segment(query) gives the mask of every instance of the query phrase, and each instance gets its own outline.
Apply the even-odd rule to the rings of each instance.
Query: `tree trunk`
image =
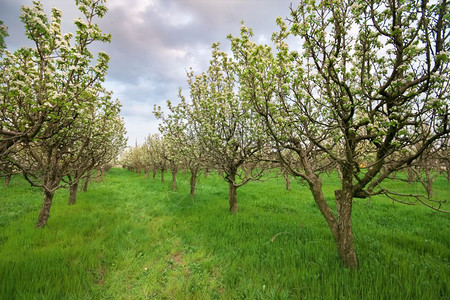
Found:
[[[9,187],[11,178],[12,176],[11,174],[7,174],[5,177],[4,182],[4,187]]]
[[[150,171],[147,167],[145,170],[145,177],[148,178],[149,178],[149,175]]]
[[[339,178],[342,180],[343,176],[343,175],[342,171],[341,166],[337,166],[336,170],[337,170]]]
[[[432,198],[433,196],[433,185],[434,179],[432,175],[430,170],[427,169],[425,172],[426,174],[426,180],[427,184],[426,185],[426,189],[428,197],[428,198]]]
[[[290,190],[290,185],[291,181],[289,177],[289,174],[287,173],[285,173],[283,174],[285,181],[286,190]]]
[[[164,183],[165,179],[164,181],[164,174],[165,170],[161,170],[161,183]]]
[[[450,159],[446,161],[446,168],[447,176],[447,180],[450,184]]]
[[[357,258],[354,246],[351,215],[352,213],[352,206],[353,196],[351,190],[352,189],[336,190],[335,193],[336,201],[337,205],[338,217],[337,238],[336,240],[339,254],[346,267],[351,268],[358,268],[358,263]]]
[[[415,173],[412,168],[408,168],[407,170],[408,182],[409,184],[413,184],[415,177]]]
[[[152,179],[155,180],[156,176],[156,172],[154,169],[152,172]]]
[[[324,217],[335,239],[340,257],[344,264],[348,268],[357,268],[358,265],[356,253],[354,247],[351,218],[353,197],[352,190],[352,173],[348,170],[351,168],[342,168],[340,175],[342,175],[342,189],[335,191],[338,218],[336,219],[335,215],[325,199],[323,193],[321,179],[315,174],[310,166],[305,162],[305,169],[308,176],[307,180],[315,201],[318,206],[320,211]]]
[[[433,184],[439,173],[438,171],[433,175],[431,170],[427,168],[424,168],[424,170],[418,170],[416,176],[421,183],[425,190],[428,198],[432,198],[433,196]],[[425,178],[422,177],[422,173],[425,173]]]
[[[89,183],[90,182],[91,174],[89,171],[85,178],[82,190],[83,192],[87,192]]]
[[[193,197],[194,197],[195,189],[196,185],[197,171],[196,169],[191,169],[190,186],[190,196]]]
[[[230,213],[232,213],[233,214],[238,212],[237,195],[237,189],[233,182],[229,182],[229,205]]]
[[[35,227],[38,228],[44,227],[47,223],[48,219],[50,215],[50,210],[52,203],[52,202],[54,195],[54,191],[52,192],[44,190],[44,201],[41,209],[39,215],[37,222]]]
[[[171,171],[172,175],[172,190],[175,191],[176,189],[176,176],[178,171],[171,170],[173,171]]]
[[[78,188],[78,181],[69,186],[69,205],[72,205],[76,203]]]

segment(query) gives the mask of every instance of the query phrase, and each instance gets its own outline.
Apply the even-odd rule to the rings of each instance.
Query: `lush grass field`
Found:
[[[189,182],[187,174],[179,176],[177,192],[171,192],[170,176],[165,184],[119,169],[112,169],[101,183],[94,182],[87,193],[80,193],[77,204],[69,207],[67,203],[68,191],[57,192],[48,225],[43,229],[34,229],[42,198],[39,190],[31,188],[19,177],[13,178],[9,188],[0,187],[0,299],[361,299],[450,299],[450,217],[423,207],[408,207],[380,198],[355,200],[353,217],[355,240],[360,267],[357,271],[349,271],[340,263],[332,236],[306,188],[298,182],[293,183],[291,191],[285,191],[283,179],[249,183],[238,190],[239,214],[233,215],[228,214],[227,185],[217,176],[201,177],[194,200],[188,196]],[[435,195],[439,198],[449,197],[450,185],[442,176],[435,182]],[[335,177],[324,179],[330,199],[338,183]],[[419,189],[419,185],[410,188]]]

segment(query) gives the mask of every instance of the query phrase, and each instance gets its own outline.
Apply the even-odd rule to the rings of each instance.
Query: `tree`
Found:
[[[168,167],[168,157],[167,150],[165,144],[164,138],[158,134],[152,134],[147,137],[144,146],[144,155],[146,163],[152,171],[153,175],[153,179],[155,179],[156,174],[158,170],[161,171],[161,182],[164,183],[164,174]]]
[[[72,172],[72,166],[79,162],[80,149],[86,146],[86,133],[84,129],[92,121],[91,114],[98,107],[107,107],[112,108],[117,104],[111,103],[109,94],[102,86],[108,65],[109,57],[105,52],[98,52],[97,63],[93,63],[93,55],[87,47],[95,41],[110,42],[110,34],[103,34],[97,25],[93,22],[96,17],[103,17],[107,10],[103,1],[84,0],[76,2],[85,19],[78,18],[74,21],[77,31],[75,35],[61,33],[61,11],[53,7],[51,14],[53,19],[49,22],[41,3],[35,1],[32,6],[23,6],[21,19],[25,26],[27,37],[35,43],[35,48],[22,48],[13,53],[7,52],[2,62],[3,75],[1,85],[1,139],[0,150],[14,149],[7,159],[19,167],[31,185],[43,188],[44,199],[36,227],[42,227],[47,223],[54,194],[57,189],[61,187],[61,179]]]
[[[239,66],[224,52],[219,49],[219,44],[215,43],[212,47],[212,58],[208,71],[196,76],[192,71],[188,73],[188,81],[190,92],[191,103],[187,103],[185,99],[181,98],[184,115],[187,123],[191,123],[200,146],[201,152],[208,161],[211,167],[219,171],[229,186],[229,208],[231,213],[236,213],[238,209],[237,200],[237,189],[253,179],[260,178],[264,172],[264,168],[245,168],[253,163],[260,163],[260,156],[264,149],[264,144],[262,128],[249,104],[241,95],[238,77],[241,71]]]
[[[249,98],[278,149],[279,157],[292,173],[306,180],[317,205],[335,238],[339,254],[346,267],[355,268],[358,264],[354,247],[351,215],[354,198],[363,198],[383,194],[400,201],[401,197],[411,198],[428,206],[434,204],[421,195],[401,195],[384,187],[382,183],[397,171],[414,162],[431,146],[448,137],[450,128],[448,123],[449,111],[449,40],[447,1],[431,4],[426,1],[376,0],[359,0],[331,1],[301,1],[297,9],[291,8],[290,29],[281,19],[277,20],[281,30],[273,36],[276,54],[268,47],[251,42],[249,30],[243,27],[240,37],[232,38],[233,53],[246,68],[242,83],[245,87],[245,97]],[[341,187],[335,191],[336,212],[325,200],[320,175],[324,169],[324,161],[334,163],[342,170]],[[302,51],[290,51],[286,40],[292,34],[302,42]],[[282,149],[288,149],[298,157],[299,164],[285,156]],[[434,208],[440,210],[439,202]]]
[[[141,175],[142,170],[144,167],[144,163],[143,159],[144,159],[143,151],[144,151],[143,147],[137,145],[137,143],[136,142],[135,146],[130,153],[130,155],[131,165],[134,171],[140,175]]]
[[[157,171],[157,166],[156,164],[154,155],[156,154],[151,151],[150,143],[151,139],[151,135],[149,135],[142,146],[143,150],[143,162],[146,175],[146,177],[149,177],[150,172],[152,172],[152,179],[155,180]]]
[[[101,170],[101,177],[107,165],[116,158],[123,150],[126,144],[124,123],[119,115],[120,109],[120,104],[118,101],[114,102],[110,101],[110,94],[107,94],[104,102],[97,101],[97,107],[89,113],[86,114],[86,118],[78,118],[77,121],[83,120],[84,123],[75,125],[73,128],[79,130],[78,148],[73,148],[71,152],[72,157],[70,163],[70,172],[64,180],[69,186],[70,195],[69,198],[69,204],[75,204],[76,200],[79,181],[84,178],[85,182],[84,188],[87,190],[87,186],[92,170],[97,169]]]
[[[171,159],[188,168],[191,174],[190,181],[190,197],[194,196],[198,173],[205,163],[201,150],[199,140],[195,130],[195,123],[189,122],[187,116],[192,114],[191,108],[179,89],[179,95],[181,102],[174,106],[170,101],[167,101],[167,105],[170,112],[166,117],[163,113],[161,107],[154,107],[154,113],[157,118],[161,120],[159,129],[165,140],[168,145],[169,151],[169,162]]]
[[[10,181],[13,174],[17,172],[16,169],[13,164],[12,164],[7,161],[1,161],[0,159],[0,177],[4,177],[4,187],[8,187],[10,185]]]
[[[410,168],[415,175],[414,178],[421,183],[427,194],[427,197],[431,199],[433,196],[433,184],[436,179],[442,172],[445,168],[443,163],[441,154],[446,150],[447,150],[448,140],[446,140],[443,148],[438,149],[442,151],[436,151],[436,147],[430,147],[425,151],[422,154],[419,160],[412,165]]]

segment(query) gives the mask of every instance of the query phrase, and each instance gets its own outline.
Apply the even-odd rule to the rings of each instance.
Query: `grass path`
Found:
[[[77,205],[67,206],[68,191],[58,191],[47,227],[37,231],[34,226],[42,199],[39,190],[30,188],[21,178],[13,178],[10,188],[0,188],[0,299],[449,299],[450,257],[450,217],[421,207],[404,207],[380,198],[355,201],[353,218],[356,247],[360,262],[360,270],[351,273],[340,264],[332,236],[311,198],[307,189],[297,182],[293,184],[291,191],[285,191],[282,179],[251,183],[238,190],[239,213],[235,216],[227,213],[227,185],[217,176],[201,177],[196,196],[192,200],[188,195],[189,183],[187,175],[180,175],[178,192],[170,191],[170,179],[165,184],[119,169],[112,169],[101,183],[94,182],[87,193],[80,193]],[[444,178],[439,178],[435,185],[436,197],[448,197],[449,185]],[[325,177],[329,201],[338,180]]]

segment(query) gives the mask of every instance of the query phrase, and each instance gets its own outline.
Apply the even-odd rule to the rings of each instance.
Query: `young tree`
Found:
[[[138,146],[136,142],[136,144],[135,146],[130,153],[130,157],[131,165],[133,169],[137,174],[141,175],[142,170],[144,167],[144,160],[143,162],[144,156],[144,149],[142,146]]]
[[[208,161],[211,167],[219,171],[229,186],[229,208],[231,213],[236,213],[238,209],[237,200],[237,189],[251,180],[259,178],[263,173],[264,169],[258,168],[253,168],[251,173],[246,166],[260,161],[260,155],[265,146],[263,136],[262,128],[249,104],[241,95],[238,78],[240,67],[224,52],[219,50],[219,43],[213,44],[212,58],[209,68],[206,73],[195,76],[192,71],[188,73],[188,80],[191,101],[190,105],[184,104],[187,122],[192,124],[199,142],[201,152]]]
[[[351,216],[353,199],[382,194],[398,199],[402,196],[409,196],[429,206],[433,203],[418,195],[401,195],[384,187],[383,182],[395,172],[417,160],[427,148],[449,136],[449,89],[449,54],[448,4],[445,0],[431,5],[427,1],[375,0],[331,1],[301,1],[298,7],[292,10],[290,32],[282,19],[277,20],[281,30],[272,37],[278,51],[274,55],[270,48],[250,42],[250,34],[244,26],[240,38],[232,38],[234,54],[246,68],[242,81],[246,86],[245,95],[251,100],[279,151],[280,160],[297,176],[302,177],[308,184],[317,205],[334,236],[340,257],[347,267],[355,268],[358,264],[354,247]],[[325,201],[320,175],[324,169],[323,158],[338,165],[342,173],[341,187],[335,191],[336,211]],[[291,34],[299,38],[304,49],[300,52],[290,51],[286,39]],[[297,154],[299,163],[290,161],[283,153],[284,148]]]
[[[170,112],[166,117],[160,107],[155,106],[154,111],[155,116],[161,121],[159,129],[168,145],[169,149],[170,157],[172,157],[181,164],[188,168],[191,174],[190,181],[190,197],[194,196],[197,178],[198,173],[205,162],[203,157],[201,154],[199,140],[195,132],[195,124],[187,120],[186,116],[192,115],[191,108],[179,90],[179,95],[181,102],[174,106],[170,101],[166,101]]]
[[[149,177],[150,172],[152,172],[152,179],[155,180],[157,171],[158,171],[156,163],[155,154],[152,150],[150,145],[152,139],[151,135],[149,135],[142,146],[143,150],[143,160],[144,168],[146,173],[146,177]]]
[[[433,184],[437,177],[442,173],[445,168],[442,163],[440,154],[446,150],[448,144],[448,140],[445,140],[445,145],[441,151],[436,151],[436,147],[430,147],[425,151],[421,155],[420,159],[416,162],[410,168],[414,172],[415,176],[414,175],[415,180],[421,183],[427,194],[427,197],[431,199],[433,196]]]
[[[155,179],[156,173],[161,170],[161,182],[164,183],[164,174],[168,167],[168,155],[165,143],[164,138],[158,134],[152,134],[147,137],[144,146],[145,146],[145,150],[144,154],[146,163],[152,171],[153,175],[153,179]]]

